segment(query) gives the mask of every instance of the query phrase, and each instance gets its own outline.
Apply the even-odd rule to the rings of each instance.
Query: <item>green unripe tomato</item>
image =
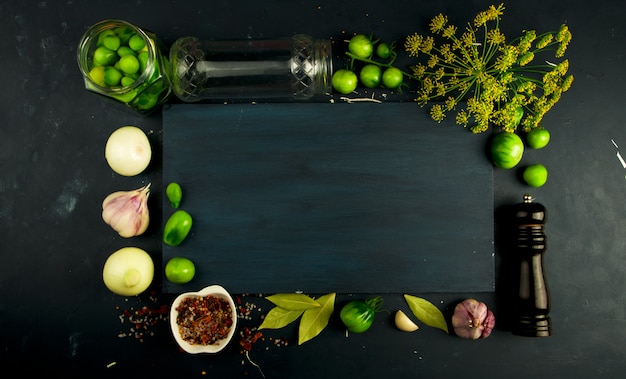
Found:
[[[180,205],[182,198],[182,189],[181,187],[178,183],[174,182],[170,182],[166,188],[166,195],[170,204],[173,208],[178,208]]]
[[[118,57],[116,52],[103,46],[97,48],[94,52],[93,57],[93,62],[95,66],[106,66],[113,65],[117,61]]]
[[[348,47],[349,51],[357,57],[360,58],[367,58],[371,57],[374,51],[373,44],[371,40],[368,36],[362,34],[358,34],[351,38],[349,42]]]
[[[195,267],[194,263],[190,259],[183,257],[175,257],[170,259],[167,263],[165,267],[165,274],[167,279],[171,282],[177,284],[183,284],[187,283],[191,281],[195,275]]]
[[[382,76],[382,71],[380,67],[374,64],[366,64],[361,70],[359,76],[360,81],[365,87],[370,88],[375,88],[379,86],[381,82]]]
[[[138,51],[142,49],[146,46],[146,43],[144,39],[139,35],[134,34],[128,41],[128,46],[132,49],[136,51]]]
[[[524,169],[523,174],[523,179],[529,186],[537,188],[543,186],[547,181],[548,177],[548,173],[547,169],[544,165],[540,164],[535,164],[528,166]]]
[[[360,300],[355,300],[346,304],[342,309],[340,313],[340,318],[348,330],[353,333],[362,333],[368,330],[373,325],[375,314],[375,310],[364,301]]]
[[[120,47],[121,43],[120,39],[118,36],[114,35],[109,35],[103,38],[103,45],[107,48],[113,51],[115,51]]]
[[[331,82],[334,89],[338,92],[342,94],[348,94],[354,91],[358,84],[358,79],[356,73],[350,70],[344,69],[340,69],[335,72],[332,77]]]
[[[528,132],[526,136],[526,140],[528,144],[531,148],[538,149],[545,148],[543,147],[547,146],[550,140],[550,134],[548,130],[539,128],[535,128]]]
[[[104,66],[95,66],[90,70],[89,75],[89,76],[94,83],[102,87],[106,86],[105,85],[104,80]]]
[[[391,50],[390,46],[386,43],[380,43],[376,48],[376,54],[379,58],[384,59],[388,59],[391,55]]]
[[[136,52],[129,47],[127,46],[122,46],[118,49],[117,50],[117,54],[121,57],[128,55],[132,55],[136,56],[137,54]]]
[[[397,89],[402,85],[403,81],[403,74],[401,70],[395,67],[389,67],[383,72],[382,77],[383,84],[386,88],[391,89]]]
[[[140,67],[140,63],[138,59],[134,56],[129,54],[124,56],[120,58],[119,63],[119,67],[124,73],[129,74],[134,74],[138,72]]]
[[[132,85],[135,81],[136,79],[133,78],[128,76],[123,76],[121,80],[121,85],[125,87],[128,86]]]
[[[502,132],[494,137],[491,144],[491,154],[494,165],[501,168],[510,169],[516,166],[521,161],[524,151],[524,144],[521,138],[516,133]]]
[[[163,242],[171,246],[178,246],[184,241],[191,229],[193,221],[191,215],[187,212],[183,210],[177,210],[168,219],[164,227],[163,238]]]
[[[104,83],[108,86],[115,86],[119,85],[123,76],[121,72],[117,69],[113,67],[109,66],[108,66],[104,68]]]

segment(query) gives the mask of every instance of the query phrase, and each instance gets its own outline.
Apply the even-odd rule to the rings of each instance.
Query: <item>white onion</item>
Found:
[[[154,275],[154,264],[151,258],[147,252],[137,247],[124,247],[111,254],[105,263],[103,271],[103,279],[107,288],[118,295],[127,296],[132,296],[140,294],[148,288],[152,282]]]
[[[122,126],[111,134],[108,139],[105,148],[105,157],[110,167],[117,173],[124,176],[134,176],[144,171],[150,162],[152,154],[150,143],[145,133],[139,128],[135,126]]]

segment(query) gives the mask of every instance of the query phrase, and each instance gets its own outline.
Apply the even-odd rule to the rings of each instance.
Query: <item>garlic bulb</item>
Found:
[[[491,310],[487,308],[486,304],[474,299],[467,299],[456,305],[452,319],[452,323],[455,332],[460,338],[476,339],[489,337],[495,325],[495,317]]]
[[[105,198],[102,205],[102,217],[104,221],[120,234],[119,235],[126,238],[141,235],[147,229],[149,222],[149,213],[147,203],[151,183],[133,191],[120,191],[112,193]]]

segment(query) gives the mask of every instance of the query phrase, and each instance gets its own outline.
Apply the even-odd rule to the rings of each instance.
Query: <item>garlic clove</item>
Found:
[[[485,338],[489,336],[495,325],[495,318],[492,312],[487,308],[486,304],[474,299],[466,299],[455,307],[454,313],[452,317],[452,325],[457,336],[463,338],[474,339]]]
[[[105,198],[102,204],[102,217],[105,222],[118,232],[120,236],[127,238],[140,235],[146,231],[149,224],[149,212],[147,204],[151,183],[141,188],[131,191],[119,191],[112,193]]]
[[[394,321],[397,328],[402,331],[409,332],[413,332],[419,329],[418,325],[416,325],[403,311],[399,310],[395,313]]]

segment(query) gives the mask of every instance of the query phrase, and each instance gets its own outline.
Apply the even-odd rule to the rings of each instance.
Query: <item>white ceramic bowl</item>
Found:
[[[211,285],[197,292],[189,292],[179,295],[173,302],[170,309],[170,323],[172,332],[175,339],[181,348],[187,352],[192,354],[203,353],[216,353],[224,349],[232,339],[236,330],[237,318],[237,311],[232,296],[222,287],[218,285]],[[229,302],[232,312],[232,318],[233,322],[229,332],[226,338],[221,340],[217,344],[207,345],[191,344],[182,339],[178,327],[177,321],[178,311],[175,309],[180,305],[181,301],[187,297],[201,297],[211,295],[224,299]]]

